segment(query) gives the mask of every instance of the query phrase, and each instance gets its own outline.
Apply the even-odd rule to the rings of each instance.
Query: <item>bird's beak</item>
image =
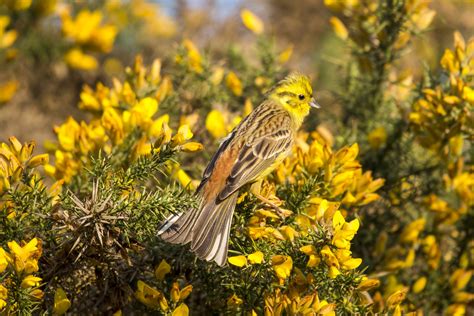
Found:
[[[319,109],[321,107],[316,101],[314,98],[311,98],[311,100],[309,104],[311,107]]]

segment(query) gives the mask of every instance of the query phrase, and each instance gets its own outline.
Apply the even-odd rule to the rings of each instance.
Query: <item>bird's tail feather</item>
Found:
[[[214,261],[221,266],[226,263],[229,237],[233,214],[238,194],[235,193],[217,205],[215,201],[205,204],[203,201],[198,208],[192,209],[182,214],[174,215],[167,219],[162,225],[158,234],[165,240],[172,243],[183,244],[191,242],[191,249],[199,257],[208,261]]]
[[[197,208],[193,208],[183,213],[174,214],[169,217],[163,222],[159,228],[158,235],[163,239],[171,243],[178,244],[185,244],[189,243],[192,239],[192,231],[197,218],[199,215],[199,210],[201,206]]]
[[[235,207],[238,193],[235,193],[217,205],[213,202],[203,207],[197,220],[193,232],[193,236],[191,246],[191,250],[196,253],[199,257],[208,261],[212,260],[221,266],[226,263],[229,237],[233,214]]]

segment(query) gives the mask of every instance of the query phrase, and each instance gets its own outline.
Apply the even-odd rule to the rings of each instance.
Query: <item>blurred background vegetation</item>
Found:
[[[0,313],[142,314],[147,313],[182,315],[207,313],[352,315],[358,314],[467,315],[474,313],[474,170],[473,166],[474,106],[474,1],[439,0],[273,0],[269,1],[221,0],[131,1],[0,0]],[[195,259],[185,248],[166,244],[156,237],[156,228],[166,215],[194,206],[192,192],[220,139],[261,101],[263,93],[284,75],[294,70],[310,75],[321,110],[310,113],[292,154],[262,185],[262,194],[287,212],[283,218],[248,194],[241,195],[232,227],[229,264],[222,268]]]
[[[0,138],[5,139],[12,134],[24,139],[36,139],[39,145],[54,135],[52,129],[46,127],[61,123],[68,115],[81,116],[76,106],[83,83],[93,84],[99,80],[110,81],[111,76],[123,76],[123,68],[131,63],[137,53],[142,54],[147,61],[170,54],[182,39],[189,38],[203,51],[211,55],[214,63],[219,63],[219,59],[229,51],[237,48],[250,59],[255,58],[256,49],[248,49],[254,40],[250,33],[244,32],[239,16],[239,9],[245,6],[255,11],[264,21],[268,33],[282,50],[291,46],[293,53],[288,67],[310,74],[316,81],[316,91],[328,110],[317,114],[324,116],[330,111],[337,111],[332,93],[337,87],[339,75],[337,70],[343,63],[348,52],[343,44],[331,30],[329,19],[331,15],[322,1],[298,0],[291,2],[275,0],[271,1],[216,0],[172,1],[45,1],[4,1],[0,12],[9,16],[11,21],[4,27],[15,32],[15,39],[11,46],[6,44],[9,40],[3,40],[2,55],[2,70],[0,74],[1,93],[0,102],[9,104],[0,106]],[[401,67],[408,69],[417,77],[421,77],[425,64],[434,67],[446,48],[451,44],[454,30],[459,30],[467,39],[471,36],[474,28],[472,16],[473,1],[458,1],[438,0],[431,3],[431,7],[438,13],[429,30],[414,40],[413,47],[404,55]],[[77,15],[82,9],[99,10],[101,16],[98,24],[111,27],[100,36],[107,36],[109,43],[102,48],[68,33],[61,24],[69,17]],[[73,48],[80,48],[82,52],[95,57],[97,65],[75,65],[67,60],[66,55]],[[83,28],[86,21],[76,21],[76,28]],[[26,124],[16,124],[19,119]]]

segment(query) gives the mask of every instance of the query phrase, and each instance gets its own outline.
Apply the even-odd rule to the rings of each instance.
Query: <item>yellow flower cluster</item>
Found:
[[[362,173],[360,164],[356,159],[359,152],[359,148],[357,144],[347,147],[342,148],[334,153],[329,145],[318,132],[313,132],[308,140],[308,134],[301,134],[294,151],[294,155],[283,162],[276,170],[277,182],[282,183],[288,182],[295,183],[299,180],[294,176],[306,172],[313,175],[322,173],[329,193],[329,198],[341,201],[344,206],[363,206],[378,199],[379,195],[374,192],[383,186],[384,180],[380,179],[373,180],[372,176],[370,171]]]
[[[199,51],[193,42],[189,39],[185,39],[182,44],[182,51],[176,55],[175,60],[176,64],[184,65],[189,70],[198,74],[201,74],[203,71],[203,59]]]
[[[461,253],[457,254],[455,249],[450,244],[455,240],[451,239],[461,233],[456,227],[459,221],[465,217],[469,208],[473,203],[474,176],[467,172],[460,172],[452,179],[447,175],[445,176],[447,192],[454,198],[457,194],[458,199],[454,201],[432,194],[425,197],[423,203],[420,207],[427,210],[425,215],[406,224],[399,235],[397,243],[391,247],[387,247],[388,235],[384,232],[378,238],[376,246],[376,257],[385,259],[383,265],[385,269],[394,273],[389,276],[387,284],[384,289],[385,295],[404,289],[408,290],[407,286],[399,282],[398,274],[405,270],[409,273],[409,269],[416,269],[417,274],[420,268],[426,273],[438,274],[438,270],[442,269],[456,255],[460,256],[459,264],[454,272],[450,277],[450,284],[451,295],[454,299],[453,303],[444,311],[448,315],[460,315],[464,314],[468,303],[474,298],[473,294],[466,290],[466,286],[471,277],[472,269],[469,269],[472,252],[472,246],[468,246]],[[418,294],[423,292],[429,283],[426,276],[420,276],[412,284],[410,294]],[[429,230],[432,234],[426,234]],[[421,260],[422,266],[418,265]]]
[[[0,58],[2,58],[3,51],[7,49],[13,45],[17,38],[17,32],[14,30],[7,30],[7,28],[10,23],[10,18],[4,15],[0,15]],[[14,95],[17,90],[19,85],[18,81],[13,79],[6,82],[0,83],[0,105],[9,101]]]
[[[240,11],[241,20],[245,27],[254,33],[258,35],[262,34],[264,31],[264,25],[261,19],[248,9],[244,9]]]
[[[454,302],[446,308],[446,314],[451,315],[467,315],[468,306],[474,299],[474,293],[470,292],[466,288],[471,280],[474,271],[465,267],[462,267],[455,270],[454,272],[450,277],[449,281],[451,288],[452,294],[454,298]]]
[[[46,165],[45,169],[48,174],[69,183],[73,177],[84,166],[88,164],[91,154],[96,153],[100,150],[110,153],[113,148],[123,143],[125,139],[135,132],[140,131],[140,137],[133,146],[132,157],[136,158],[142,155],[150,154],[154,143],[155,149],[165,144],[183,151],[190,152],[201,150],[202,144],[191,142],[187,142],[193,135],[187,124],[181,125],[174,136],[169,125],[169,115],[165,114],[156,118],[160,103],[172,92],[172,83],[169,77],[162,78],[160,74],[161,64],[160,60],[155,60],[149,70],[142,63],[142,59],[138,56],[132,69],[128,68],[129,80],[122,83],[115,79],[112,87],[107,87],[98,82],[96,89],[85,86],[80,96],[79,108],[94,113],[94,118],[88,123],[81,121],[80,123],[69,117],[66,122],[54,128],[58,138],[58,144],[48,144],[50,150],[54,151],[55,165]],[[144,91],[152,91],[149,95],[141,96],[137,93]]]
[[[443,174],[443,191],[426,195],[419,207],[427,212],[408,223],[401,232],[397,244],[383,251],[385,259],[384,266],[389,270],[399,273],[405,269],[420,269],[416,264],[421,260],[427,263],[423,268],[426,273],[434,273],[450,262],[455,255],[460,256],[459,264],[450,278],[449,283],[453,300],[445,311],[446,315],[461,315],[465,313],[467,304],[474,297],[464,287],[470,281],[469,259],[472,246],[468,246],[459,255],[449,242],[455,242],[458,234],[462,234],[457,227],[466,217],[474,202],[474,173],[471,167],[465,166],[463,154],[466,148],[465,139],[473,137],[472,123],[472,110],[474,103],[474,92],[471,79],[473,68],[474,39],[470,39],[467,43],[457,31],[454,35],[454,50],[447,49],[441,59],[440,65],[449,79],[444,82],[434,82],[433,86],[423,89],[421,97],[413,105],[409,118],[416,136],[421,145],[431,151],[434,157],[439,159],[444,167]],[[421,276],[411,285],[411,294],[421,294],[429,284],[427,277]],[[396,275],[391,275],[389,284],[384,288],[386,294],[407,286],[398,282]],[[387,235],[379,236],[376,248],[381,254],[381,249],[386,248]],[[404,182],[401,186],[402,191],[411,190],[411,186]]]
[[[377,12],[384,3],[379,1],[341,0],[324,0],[325,5],[334,12],[340,14],[341,18],[334,16],[330,18],[330,23],[336,35],[344,41],[348,40],[363,51],[367,51],[371,47],[377,47],[383,38],[387,36],[386,31],[382,22],[385,17]],[[431,1],[421,0],[405,1],[403,12],[405,19],[403,30],[398,36],[397,40],[393,45],[397,51],[407,46],[411,38],[413,33],[425,30],[431,23],[435,15],[435,11],[428,8]],[[364,70],[372,70],[373,65],[369,59],[365,56],[360,56],[358,61]],[[349,30],[344,23],[345,19],[351,20],[351,27]]]
[[[251,216],[247,223],[248,233],[249,237],[255,240],[263,238],[267,238],[279,240],[288,240],[293,241],[297,233],[293,228],[286,226],[278,227],[281,223],[282,218],[273,211],[265,208],[260,208],[255,211],[253,216]],[[264,181],[259,193],[276,207],[280,207],[283,203],[276,195],[276,189],[275,184],[265,181]],[[285,212],[285,216],[289,216],[294,213],[289,210],[285,210],[280,208],[280,212]],[[245,194],[238,200],[243,200],[247,194]]]
[[[461,218],[467,214],[469,209],[474,203],[474,171],[459,171],[451,178],[447,173],[444,178],[446,187],[446,191],[454,194],[458,199],[455,203],[435,194],[431,194],[425,197],[424,200],[425,204],[429,211],[433,213],[437,224],[452,225],[458,222]]]
[[[264,316],[277,315],[281,315],[285,314],[292,315],[321,315],[334,316],[336,315],[335,310],[336,305],[333,303],[329,303],[325,300],[320,300],[317,292],[301,297],[292,293],[288,294],[284,293],[278,288],[274,293],[265,297]],[[303,276],[303,281],[305,281]]]
[[[376,14],[378,8],[382,3],[375,1],[345,0],[324,0],[324,4],[330,9],[353,21],[355,26],[349,30],[340,19],[334,16],[329,21],[333,29],[337,36],[344,40],[350,39],[360,47],[372,46],[377,44],[378,38],[372,38],[366,30],[376,30],[382,18]],[[411,38],[410,32],[424,30],[430,25],[436,13],[435,11],[428,8],[431,1],[416,0],[405,2],[405,13],[407,17],[405,30],[398,37],[395,47],[398,49],[404,48]],[[378,37],[386,36],[381,28],[376,35]]]
[[[6,30],[8,26],[10,23],[10,19],[9,17],[4,15],[0,15],[0,51],[3,49],[10,47],[15,41],[17,37],[17,32],[14,30]]]
[[[384,127],[378,127],[370,132],[367,137],[368,142],[371,148],[375,149],[379,149],[381,147],[386,143],[387,137],[387,133]]]
[[[218,140],[223,138],[241,121],[242,117],[240,116],[231,116],[230,113],[214,109],[209,112],[206,118],[205,124],[208,131],[213,137],[213,138]],[[244,116],[246,112],[244,108]]]
[[[27,10],[31,5],[32,4],[32,0],[5,0],[4,2],[5,4],[10,10],[19,11]]]
[[[70,14],[69,10],[65,9],[61,14],[62,26],[62,31],[65,37],[73,42],[73,46],[65,55],[65,60],[68,65],[74,68],[84,70],[92,70],[98,68],[98,61],[94,56],[85,52],[86,50],[107,53],[111,51],[117,34],[117,29],[114,25],[102,23],[103,17],[101,11],[91,11],[84,9],[79,12],[76,17],[72,18]]]
[[[181,288],[179,282],[173,282],[169,295],[169,300],[167,300],[163,292],[154,288],[143,281],[139,280],[137,284],[137,289],[135,293],[136,299],[148,307],[155,310],[159,310],[163,313],[170,313],[174,316],[187,316],[189,313],[189,307],[183,302],[191,293],[193,288],[192,285],[188,285]],[[171,272],[171,266],[164,260],[162,260],[155,270],[155,277],[159,282],[163,281],[166,275]]]
[[[44,294],[39,288],[42,279],[33,274],[38,271],[38,261],[42,252],[41,243],[38,239],[34,238],[27,243],[23,242],[21,246],[15,241],[8,242],[9,253],[0,247],[0,312],[6,308],[8,314],[10,312],[14,313],[17,302],[15,301],[19,295],[15,295],[9,296],[9,291],[19,294],[20,291],[30,299],[34,301],[42,298]]]
[[[226,79],[226,85],[235,96],[241,96],[243,92],[243,88],[241,80],[238,77],[233,71],[231,71],[227,74]]]
[[[409,117],[410,121],[418,134],[420,142],[424,147],[433,149],[442,154],[444,154],[443,147],[447,145],[449,152],[455,156],[459,155],[462,148],[462,135],[472,138],[474,131],[471,123],[473,119],[472,115],[474,106],[474,87],[471,78],[474,71],[474,37],[466,43],[461,34],[457,32],[454,35],[455,50],[446,49],[440,63],[449,77],[447,84],[439,84],[432,88],[423,89],[423,97],[415,102]]]
[[[26,11],[30,11],[36,17],[41,16],[45,16],[51,14],[55,10],[58,0],[2,0],[0,3],[1,4],[5,5],[8,10],[12,11],[16,14]]]
[[[346,222],[340,211],[336,211],[333,216],[332,221],[332,239],[331,243],[333,247],[326,245],[320,250],[319,255],[316,249],[313,245],[306,245],[300,248],[300,250],[310,257],[309,258],[307,266],[311,267],[315,266],[321,262],[321,259],[325,262],[329,269],[329,276],[333,278],[337,277],[342,272],[339,270],[352,270],[358,267],[362,263],[362,259],[358,258],[351,258],[350,242],[356,234],[359,227],[359,223],[358,219],[355,219],[350,222]],[[325,213],[331,213],[331,209],[327,205],[327,203],[321,203],[327,206],[320,207],[323,218],[329,216]]]
[[[420,233],[425,229],[426,221],[424,218],[420,218],[409,223],[405,226],[398,239],[400,244],[384,250],[386,261],[384,266],[389,270],[394,270],[413,267],[416,257],[416,250],[421,242]],[[380,242],[386,240],[386,237],[380,238]],[[378,248],[382,248],[381,244]]]
[[[32,154],[35,146],[34,142],[22,144],[18,141],[18,139],[13,136],[9,138],[9,143],[0,143],[0,195],[11,187],[14,184],[19,183],[23,174],[26,170],[34,168],[47,163],[49,159],[48,154],[42,154],[34,156]]]
[[[339,203],[332,203],[323,199],[315,198],[311,207],[306,214],[299,214],[294,217],[295,227],[277,224],[281,219],[278,215],[268,210],[262,209],[256,210],[256,215],[252,216],[248,223],[248,232],[250,237],[255,240],[262,238],[272,238],[278,240],[287,240],[292,242],[299,237],[305,237],[323,227],[327,233],[327,237],[331,239],[331,243],[323,246],[318,249],[313,244],[308,244],[300,247],[300,251],[304,253],[308,256],[307,267],[317,267],[322,261],[328,268],[330,278],[336,278],[342,271],[352,270],[358,267],[363,261],[359,258],[351,258],[350,242],[354,237],[359,227],[359,222],[357,218],[347,223],[338,208]],[[289,277],[292,267],[292,261],[291,257],[277,255],[272,257],[272,263],[277,277],[282,281]],[[241,267],[246,265],[247,261],[244,256],[229,257],[229,262],[234,265]],[[256,254],[252,254],[248,256],[248,261],[252,263],[261,263],[253,259]],[[276,202],[275,197],[271,202]],[[290,214],[292,212],[285,210]]]

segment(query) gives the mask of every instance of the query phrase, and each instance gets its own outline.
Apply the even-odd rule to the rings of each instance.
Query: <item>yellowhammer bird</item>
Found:
[[[272,87],[266,95],[266,99],[251,113],[241,121],[223,141],[204,172],[203,178],[196,192],[200,202],[198,207],[178,215],[174,215],[167,219],[160,228],[159,233],[163,239],[171,243],[184,244],[191,242],[191,251],[195,252],[197,256],[208,261],[214,260],[220,267],[226,263],[228,246],[228,241],[233,214],[240,188],[245,185],[260,180],[267,175],[290,154],[296,134],[311,107],[319,108],[312,96],[312,89],[308,77],[296,73],[288,76]]]

